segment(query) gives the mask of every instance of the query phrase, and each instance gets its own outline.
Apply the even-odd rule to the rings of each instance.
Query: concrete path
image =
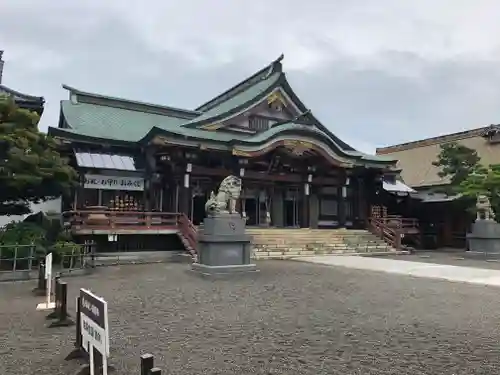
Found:
[[[305,257],[296,260],[334,266],[338,266],[363,270],[367,270],[427,278],[442,279],[454,282],[462,282],[476,284],[496,286],[500,286],[500,270],[485,269],[469,267],[447,265],[409,261],[379,258],[373,258],[357,256],[317,256],[313,257]]]

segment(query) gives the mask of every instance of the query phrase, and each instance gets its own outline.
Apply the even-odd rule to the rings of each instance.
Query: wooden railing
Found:
[[[385,219],[388,218],[375,218],[371,217],[369,221],[369,227],[370,231],[386,242],[396,250],[401,250],[401,246],[402,234],[403,232],[401,227],[395,227],[388,224]]]
[[[66,222],[70,224],[70,228],[78,230],[87,229],[146,229],[164,227],[177,227],[177,218],[179,214],[166,212],[146,212],[124,211],[113,211],[105,210],[99,211],[82,210],[78,211],[72,211],[64,212],[63,217]]]
[[[399,216],[393,215],[389,215],[385,217],[379,218],[384,224],[392,228],[401,228],[404,232],[412,230],[417,230],[418,232],[419,227],[419,223],[418,219],[414,218],[407,218]]]
[[[194,261],[196,261],[197,257],[197,229],[189,218],[183,213],[179,213],[177,219],[179,232],[186,242],[185,245],[187,249],[191,254]]]

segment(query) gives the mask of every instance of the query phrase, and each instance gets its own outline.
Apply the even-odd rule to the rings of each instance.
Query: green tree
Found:
[[[37,203],[68,194],[76,179],[76,172],[68,164],[67,160],[59,155],[54,139],[38,130],[39,117],[37,113],[19,108],[11,97],[0,96],[0,215],[17,215],[30,213],[30,203]]]
[[[453,190],[459,186],[475,169],[479,165],[480,159],[476,151],[467,147],[454,142],[441,145],[441,149],[437,160],[432,163],[434,166],[442,168],[438,174],[442,178],[449,178],[450,182],[449,187]]]
[[[459,192],[465,197],[473,198],[474,202],[478,195],[484,195],[488,197],[497,220],[500,220],[500,164],[486,166],[478,165],[474,170],[466,179],[461,182],[458,188]]]

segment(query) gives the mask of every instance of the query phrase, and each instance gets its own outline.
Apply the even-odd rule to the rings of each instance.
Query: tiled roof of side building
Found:
[[[45,102],[44,97],[35,96],[26,94],[20,92],[7,87],[7,86],[0,84],[0,94],[4,94],[13,96],[15,99],[20,100],[31,101],[36,102],[42,104]]]
[[[376,149],[376,154],[382,156],[391,156],[398,160],[397,168],[402,169],[401,175],[405,183],[414,188],[421,188],[448,184],[449,180],[438,176],[440,169],[431,164],[437,160],[440,150],[440,146],[447,143],[456,142],[469,148],[476,150],[478,154],[481,158],[481,162],[486,165],[500,163],[500,144],[496,143],[490,143],[484,136],[485,132],[491,127],[487,126],[466,131],[401,144]]]

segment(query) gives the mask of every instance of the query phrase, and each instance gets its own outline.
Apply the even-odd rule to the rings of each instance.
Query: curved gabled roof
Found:
[[[84,140],[86,136],[89,141],[101,138],[113,142],[125,142],[146,143],[158,136],[165,136],[173,139],[215,143],[223,149],[229,149],[235,145],[256,145],[263,144],[281,135],[293,136],[301,134],[313,139],[319,139],[338,154],[358,162],[369,161],[373,163],[393,164],[395,160],[363,154],[338,138],[315,118],[292,90],[282,70],[282,56],[247,79],[194,110],[187,110],[90,93],[67,86],[62,86],[70,92],[70,100],[61,101],[61,114],[60,129],[49,128],[49,133],[71,139]],[[283,90],[302,114],[301,121],[292,121],[274,126],[269,130],[255,134],[203,130],[200,126],[224,120],[243,112],[263,100],[276,90]]]

